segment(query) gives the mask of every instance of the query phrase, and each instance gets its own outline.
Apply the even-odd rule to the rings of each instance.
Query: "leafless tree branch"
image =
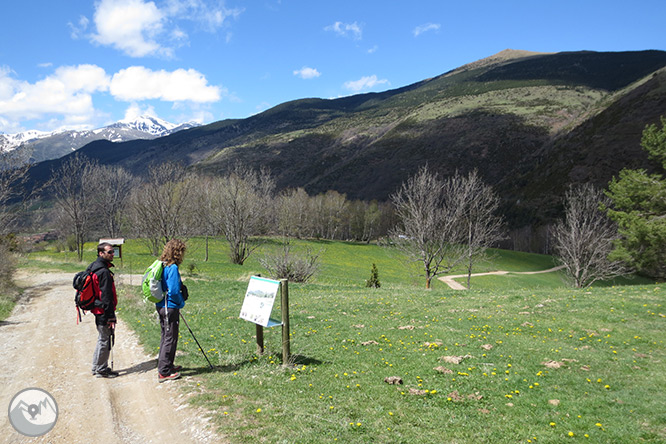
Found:
[[[618,236],[617,227],[600,209],[600,203],[609,204],[608,199],[591,184],[586,184],[576,187],[570,187],[565,196],[565,217],[555,225],[553,233],[554,248],[557,256],[563,264],[574,285],[578,288],[588,287],[597,281],[610,279],[628,273],[625,265],[618,261],[610,261],[608,257]]]

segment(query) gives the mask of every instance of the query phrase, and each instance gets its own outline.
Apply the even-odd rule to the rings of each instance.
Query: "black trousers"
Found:
[[[179,324],[180,310],[175,308],[166,309],[163,307],[157,310],[159,315],[161,328],[161,337],[158,364],[158,372],[163,375],[168,375],[172,373],[177,346],[179,331]]]

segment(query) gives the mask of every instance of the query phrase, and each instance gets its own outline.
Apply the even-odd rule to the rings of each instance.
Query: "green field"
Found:
[[[209,262],[204,262],[203,240],[193,239],[182,270],[191,295],[183,314],[216,368],[212,372],[186,329],[182,325],[177,362],[185,366],[184,379],[176,383],[189,395],[192,403],[210,410],[213,423],[230,442],[239,443],[457,443],[666,442],[666,368],[664,286],[636,279],[576,291],[563,285],[563,274],[511,275],[473,278],[470,291],[453,291],[439,281],[427,292],[424,281],[397,251],[372,245],[322,241],[300,243],[322,253],[322,269],[311,284],[289,284],[292,359],[282,363],[280,327],[265,330],[266,354],[257,355],[255,325],[237,318],[251,274],[267,274],[256,259],[266,250],[279,247],[274,240],[263,245],[244,266],[230,265],[223,241],[212,241]],[[149,354],[157,354],[159,330],[153,307],[142,303],[136,287],[121,287],[120,315],[136,332]],[[492,262],[484,264],[478,270],[536,271],[553,267],[553,259],[547,256],[497,251]],[[144,245],[132,240],[124,246],[117,273],[141,274],[153,259]],[[20,266],[80,270],[71,253],[56,253],[48,249],[25,258]],[[373,262],[377,265],[382,286],[378,289],[364,288]],[[92,244],[86,254],[86,262],[95,259]],[[403,384],[388,384],[385,378],[398,377]]]

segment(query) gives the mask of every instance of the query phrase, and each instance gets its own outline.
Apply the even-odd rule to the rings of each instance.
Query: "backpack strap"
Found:
[[[76,321],[77,325],[81,322],[82,322],[81,309],[77,306],[76,305],[77,315]],[[85,316],[85,311],[83,313]]]
[[[167,332],[169,331],[168,309],[168,289],[167,291],[164,298],[165,318],[165,324]]]

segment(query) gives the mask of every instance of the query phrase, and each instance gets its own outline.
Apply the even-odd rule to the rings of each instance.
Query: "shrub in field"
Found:
[[[265,267],[273,278],[280,279],[288,279],[289,281],[302,283],[306,282],[315,275],[319,268],[318,262],[320,253],[313,253],[309,248],[304,252],[296,252],[292,251],[290,242],[286,241],[283,245],[281,251],[273,254],[266,254],[263,258],[259,259],[260,264]]]
[[[192,261],[189,261],[186,267],[188,272],[188,274],[193,275],[196,273],[196,267],[197,269],[196,262]]]
[[[4,244],[0,242],[0,291],[4,290],[11,285],[11,279],[16,267],[16,262],[8,247]]]
[[[53,248],[55,252],[59,253],[65,250],[65,246],[63,241],[62,240],[58,240],[53,243]]]
[[[16,269],[16,263],[15,256],[5,244],[0,243],[0,320],[4,320],[11,312],[14,306],[17,292],[12,280],[12,277]]]
[[[65,241],[65,246],[66,244],[67,251],[72,252],[77,251],[77,244],[76,237],[73,235],[68,235]]]
[[[376,288],[380,288],[380,283],[378,274],[378,270],[375,263],[372,264],[370,279],[366,280],[366,287]]]

